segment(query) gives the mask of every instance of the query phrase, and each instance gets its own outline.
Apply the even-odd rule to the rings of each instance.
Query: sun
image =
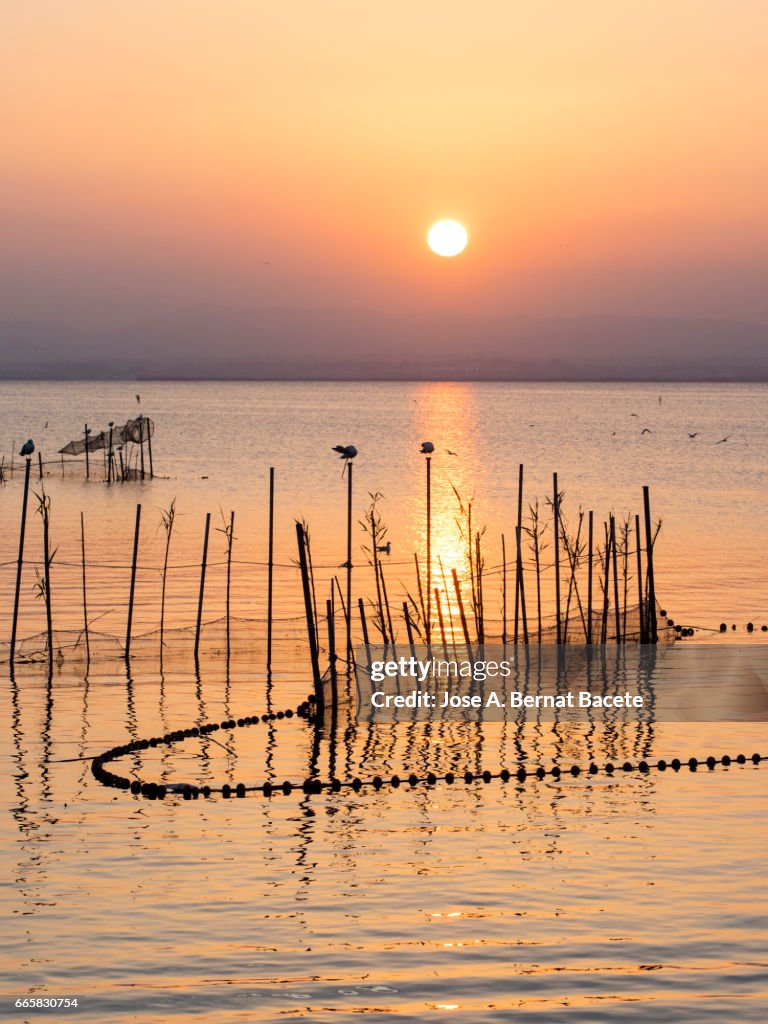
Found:
[[[459,222],[445,218],[432,225],[427,234],[427,241],[430,249],[436,254],[443,257],[452,257],[461,253],[467,245],[468,237],[466,229]]]

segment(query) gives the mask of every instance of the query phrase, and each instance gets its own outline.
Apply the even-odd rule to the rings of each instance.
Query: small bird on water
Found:
[[[730,435],[728,435],[723,438],[715,443],[717,445],[724,443],[728,441],[730,437]]]
[[[20,450],[20,455],[29,457],[34,453],[35,447],[33,440],[31,439],[25,442]]]
[[[384,553],[390,556],[391,550],[391,542],[388,541],[385,545],[377,545],[377,552]]]
[[[423,454],[432,454],[434,451],[434,444],[429,441],[423,441],[421,447],[420,452]]]
[[[699,432],[690,433],[689,431],[688,436],[691,439],[693,439],[697,437]]]

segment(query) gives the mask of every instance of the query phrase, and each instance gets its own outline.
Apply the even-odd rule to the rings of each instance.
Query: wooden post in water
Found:
[[[395,636],[388,597],[383,569],[383,566],[380,562],[379,569],[382,591],[388,626],[390,641],[393,652],[395,651]]]
[[[462,598],[461,591],[456,569],[454,567],[451,571],[455,590],[465,644],[467,648],[468,656],[472,658],[472,650],[470,638],[465,611]]]
[[[643,488],[646,546],[646,556],[649,594],[648,599],[648,628],[649,640],[650,644],[656,644],[658,640],[656,606],[653,557],[653,546],[654,542],[652,528],[649,492],[649,488],[646,484]]]
[[[143,482],[145,478],[144,441],[144,419],[143,414],[140,414],[138,418],[139,419],[140,437],[140,475]]]
[[[502,644],[506,647],[507,639],[507,566],[505,540],[504,533],[501,534],[502,556],[502,628]]]
[[[38,463],[39,477],[38,475],[39,480],[43,480],[43,467],[42,454],[39,448],[37,453],[38,457]]]
[[[302,524],[297,521],[296,526],[297,541],[306,619],[314,689],[318,714],[322,719],[322,713],[324,709],[324,697],[320,672],[313,604],[311,592],[307,557],[305,532]]]
[[[352,577],[352,517],[353,495],[353,466],[352,461],[348,460],[346,466],[348,474],[347,503],[347,570],[346,593],[346,607],[350,613],[347,619],[347,657],[348,665],[351,669],[354,659],[352,646],[351,623]]]
[[[147,424],[147,442],[149,462],[149,472],[150,480],[154,479],[153,466],[152,444],[151,439],[151,423],[148,419]]]
[[[26,457],[24,485],[23,489],[22,510],[17,569],[10,649],[10,664],[12,669],[14,664],[19,608],[26,524],[31,463],[31,457]]]
[[[553,487],[554,547],[555,589],[556,611],[556,638],[558,645],[562,642],[561,621],[560,569],[559,550],[559,535],[560,523],[558,482],[557,473],[553,473]]]
[[[109,420],[109,439],[108,446],[107,469],[107,483],[111,484],[113,477],[113,434],[114,422]]]
[[[438,618],[444,655],[445,659],[448,660],[448,653],[445,627],[442,610],[439,587],[434,588],[435,602]]]
[[[588,514],[588,583],[587,606],[587,619],[586,644],[591,646],[593,639],[592,633],[593,629],[593,624],[592,620],[593,616],[593,523],[594,515],[591,509]]]
[[[524,586],[524,581],[522,569],[521,536],[521,527],[517,526],[516,531],[517,561],[519,568],[519,582],[518,586],[520,598],[520,606],[522,618],[524,643],[527,647],[529,643],[528,624],[526,609]]]
[[[366,651],[367,664],[370,670],[371,659],[371,655],[369,637],[365,612],[364,602],[362,596],[358,600],[358,605],[361,623],[364,644]]]
[[[271,673],[272,657],[273,627],[273,583],[274,561],[274,494],[275,472],[274,467],[270,467],[269,476],[269,506],[268,529],[268,570],[267,593],[267,671]]]
[[[427,453],[426,458],[426,540],[427,553],[426,582],[427,599],[425,625],[426,640],[428,647],[431,641],[431,456]]]
[[[642,567],[640,519],[638,513],[635,516],[635,528],[636,550],[638,594],[639,634],[639,642],[643,644],[647,643],[647,635],[645,623],[644,606],[643,580]]]
[[[514,644],[517,645],[519,641],[519,622],[520,600],[519,588],[520,574],[520,563],[516,555],[515,586],[514,629]],[[516,529],[522,529],[523,476],[524,472],[524,465],[519,463],[518,488],[517,516]]]
[[[227,540],[228,544],[227,553],[226,584],[226,647],[227,657],[229,657],[230,651],[230,631],[231,609],[231,574],[232,548],[234,540],[234,521],[235,513],[231,510],[229,526],[227,533]]]
[[[204,541],[202,557],[196,628],[194,651],[195,662],[197,663],[199,655],[199,646],[202,622],[205,580],[207,564],[207,557],[211,514],[209,511],[206,515],[204,535]]]
[[[90,480],[89,446],[89,439],[90,429],[87,423],[84,426],[84,447],[86,470],[86,480]]]
[[[39,509],[43,524],[43,540],[45,601],[49,675],[52,671],[53,661],[53,649],[52,610],[50,580],[50,567],[51,561],[49,531],[50,523],[50,498],[43,492],[41,496]]]
[[[337,707],[338,702],[337,683],[337,659],[335,637],[335,617],[333,603],[329,598],[326,602],[327,628],[328,633],[329,655],[330,677],[331,683],[332,705],[333,708]]]
[[[411,658],[415,656],[415,644],[414,637],[410,615],[407,601],[404,601],[402,606],[408,639]]]
[[[610,517],[610,542],[612,551],[613,573],[614,597],[615,637],[617,644],[621,643],[621,630],[620,607],[618,577],[618,565],[616,535],[615,518],[612,514]]]
[[[604,645],[607,641],[607,628],[609,605],[609,592],[610,560],[611,548],[608,528],[607,524],[604,524],[605,552],[605,558],[603,588],[603,605],[601,629],[601,641]]]
[[[87,606],[86,571],[86,557],[85,544],[84,521],[84,515],[82,510],[80,514],[81,532],[82,574],[83,617],[84,625],[84,632],[86,651],[86,668],[90,662],[89,630]]]
[[[118,445],[118,453],[120,465],[120,476],[121,482],[125,482],[126,476],[124,460],[123,453],[123,445]]]
[[[141,511],[141,504],[137,504],[136,513],[134,537],[130,585],[128,611],[126,632],[125,659],[128,664],[130,659],[130,654],[132,623],[135,591],[139,538]]]

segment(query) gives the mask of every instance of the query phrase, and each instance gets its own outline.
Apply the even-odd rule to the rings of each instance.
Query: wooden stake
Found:
[[[271,672],[272,658],[273,626],[273,585],[274,563],[274,494],[275,472],[274,467],[270,467],[269,476],[269,507],[268,530],[268,566],[267,609],[267,670]]]
[[[409,647],[411,656],[415,657],[415,643],[411,620],[407,601],[404,601],[402,606],[408,639]]]
[[[654,543],[652,529],[649,492],[649,486],[643,486],[643,492],[646,542],[646,556],[649,594],[648,599],[648,626],[649,642],[655,645],[658,641],[656,605],[653,558],[653,547]]]
[[[231,580],[232,547],[234,540],[234,521],[235,513],[231,510],[230,517],[230,521],[227,536],[227,541],[228,545],[227,554],[226,585],[226,647],[227,657],[229,657],[230,651],[230,640]]]
[[[90,429],[87,423],[84,426],[85,461],[86,465],[86,480],[89,480],[90,476],[89,453],[89,439]]]
[[[588,514],[588,583],[586,644],[591,645],[593,641],[593,530],[593,524],[594,514],[591,509]]]
[[[457,600],[464,639],[469,658],[472,659],[472,650],[469,632],[461,592],[460,585],[455,568],[451,570]]]
[[[135,591],[139,538],[141,511],[141,504],[137,504],[136,513],[133,550],[129,598],[126,634],[125,659],[128,664],[130,658],[131,634]]]
[[[335,639],[335,618],[332,600],[328,599],[326,602],[326,610],[329,651],[329,661],[332,699],[332,707],[336,707],[338,703],[337,682],[337,659]]]
[[[613,571],[614,599],[615,634],[615,639],[617,644],[621,643],[621,631],[620,608],[618,578],[618,566],[616,536],[615,522],[615,518],[612,514],[610,517],[610,542],[612,551]]]
[[[362,597],[358,599],[358,606],[360,617],[364,644],[366,651],[367,664],[370,671],[371,659],[371,654],[369,638],[363,598]]]
[[[43,467],[42,454],[39,448],[37,453],[38,457],[39,480],[43,480]]]
[[[350,459],[347,463],[348,480],[347,497],[347,571],[346,594],[346,608],[351,610],[352,594],[352,518],[353,496],[353,465]],[[351,623],[351,613],[347,620],[347,655],[348,665],[352,666],[354,658],[352,646]]]
[[[151,425],[148,420],[147,427],[147,440],[149,463],[149,472],[150,480],[154,479],[153,466],[153,460],[151,436]]]
[[[638,595],[639,633],[639,642],[643,644],[647,643],[647,635],[644,611],[643,576],[642,569],[640,519],[636,513],[635,518],[636,552]]]
[[[501,534],[502,556],[502,565],[503,563],[502,576],[502,644],[506,647],[507,639],[507,635],[506,631],[507,623],[507,566],[505,540],[504,533]]]
[[[306,545],[307,544],[304,526],[297,520],[296,529],[298,550],[303,592],[314,689],[318,714],[321,719],[324,708],[324,695],[320,672],[314,612],[310,583]]]
[[[143,415],[139,415],[140,437],[140,475],[143,482],[145,478],[144,443],[144,420]]]
[[[48,659],[49,673],[52,672],[53,658],[53,650],[52,609],[50,583],[50,567],[51,561],[49,535],[50,517],[50,498],[43,492],[40,502],[40,512],[43,523],[43,539],[45,602],[46,612]]]
[[[560,518],[558,484],[557,473],[553,473],[553,480],[554,497],[553,504],[554,528],[554,556],[555,578],[556,620],[556,633],[557,645],[561,644],[562,639],[561,624],[560,568],[559,551],[559,522]]]
[[[427,601],[425,623],[425,634],[428,647],[431,641],[431,517],[431,455],[426,455],[426,532],[427,554],[426,579]]]
[[[395,651],[395,638],[387,592],[385,579],[383,570],[383,566],[380,562],[379,569],[383,596],[391,644],[393,652]]]
[[[88,666],[90,662],[89,631],[87,604],[86,571],[86,555],[85,544],[84,521],[84,515],[82,510],[80,514],[81,530],[82,575],[83,616],[84,624],[84,632],[86,651],[86,665]]]
[[[514,644],[517,645],[519,641],[520,576],[521,572],[521,565],[518,545],[518,553],[516,557],[515,589],[514,632]],[[521,530],[522,526],[523,479],[524,469],[523,464],[519,464],[518,491],[517,516],[516,530]]]
[[[198,605],[196,625],[196,630],[194,652],[195,662],[198,662],[199,652],[199,645],[201,632],[205,581],[207,565],[207,559],[210,525],[210,513],[206,513],[205,527],[204,532],[204,541],[201,565],[201,570]]]
[[[109,440],[108,449],[107,472],[107,483],[111,484],[113,477],[113,429],[114,425],[113,421],[109,421]]]
[[[601,640],[604,645],[607,641],[607,627],[609,604],[609,591],[610,559],[611,549],[607,524],[604,524],[605,550],[605,559],[603,589],[603,608],[601,628]]]
[[[520,606],[522,618],[524,643],[527,647],[529,643],[528,624],[526,609],[524,586],[524,582],[522,570],[521,537],[521,527],[517,526],[516,529],[517,560],[519,568],[519,579],[518,586],[520,598]]]
[[[22,573],[27,512],[31,461],[31,457],[26,457],[25,472],[22,505],[22,510],[16,582],[10,648],[10,664],[13,668],[14,661],[20,600],[20,593]]]
[[[445,627],[442,610],[439,587],[434,588],[435,603],[439,624],[443,649],[445,659],[448,660],[448,653]]]

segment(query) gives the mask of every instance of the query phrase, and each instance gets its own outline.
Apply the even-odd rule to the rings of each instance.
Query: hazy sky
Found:
[[[243,0],[5,0],[0,15],[0,108],[2,112],[0,296],[3,320],[54,318],[80,325],[107,325],[204,303],[371,308],[384,311],[447,310],[549,314],[636,313],[768,320],[768,5],[762,0],[572,0],[513,2],[298,0],[283,4]],[[451,261],[429,254],[423,238],[431,222],[444,215],[462,220],[471,235],[466,254]]]

